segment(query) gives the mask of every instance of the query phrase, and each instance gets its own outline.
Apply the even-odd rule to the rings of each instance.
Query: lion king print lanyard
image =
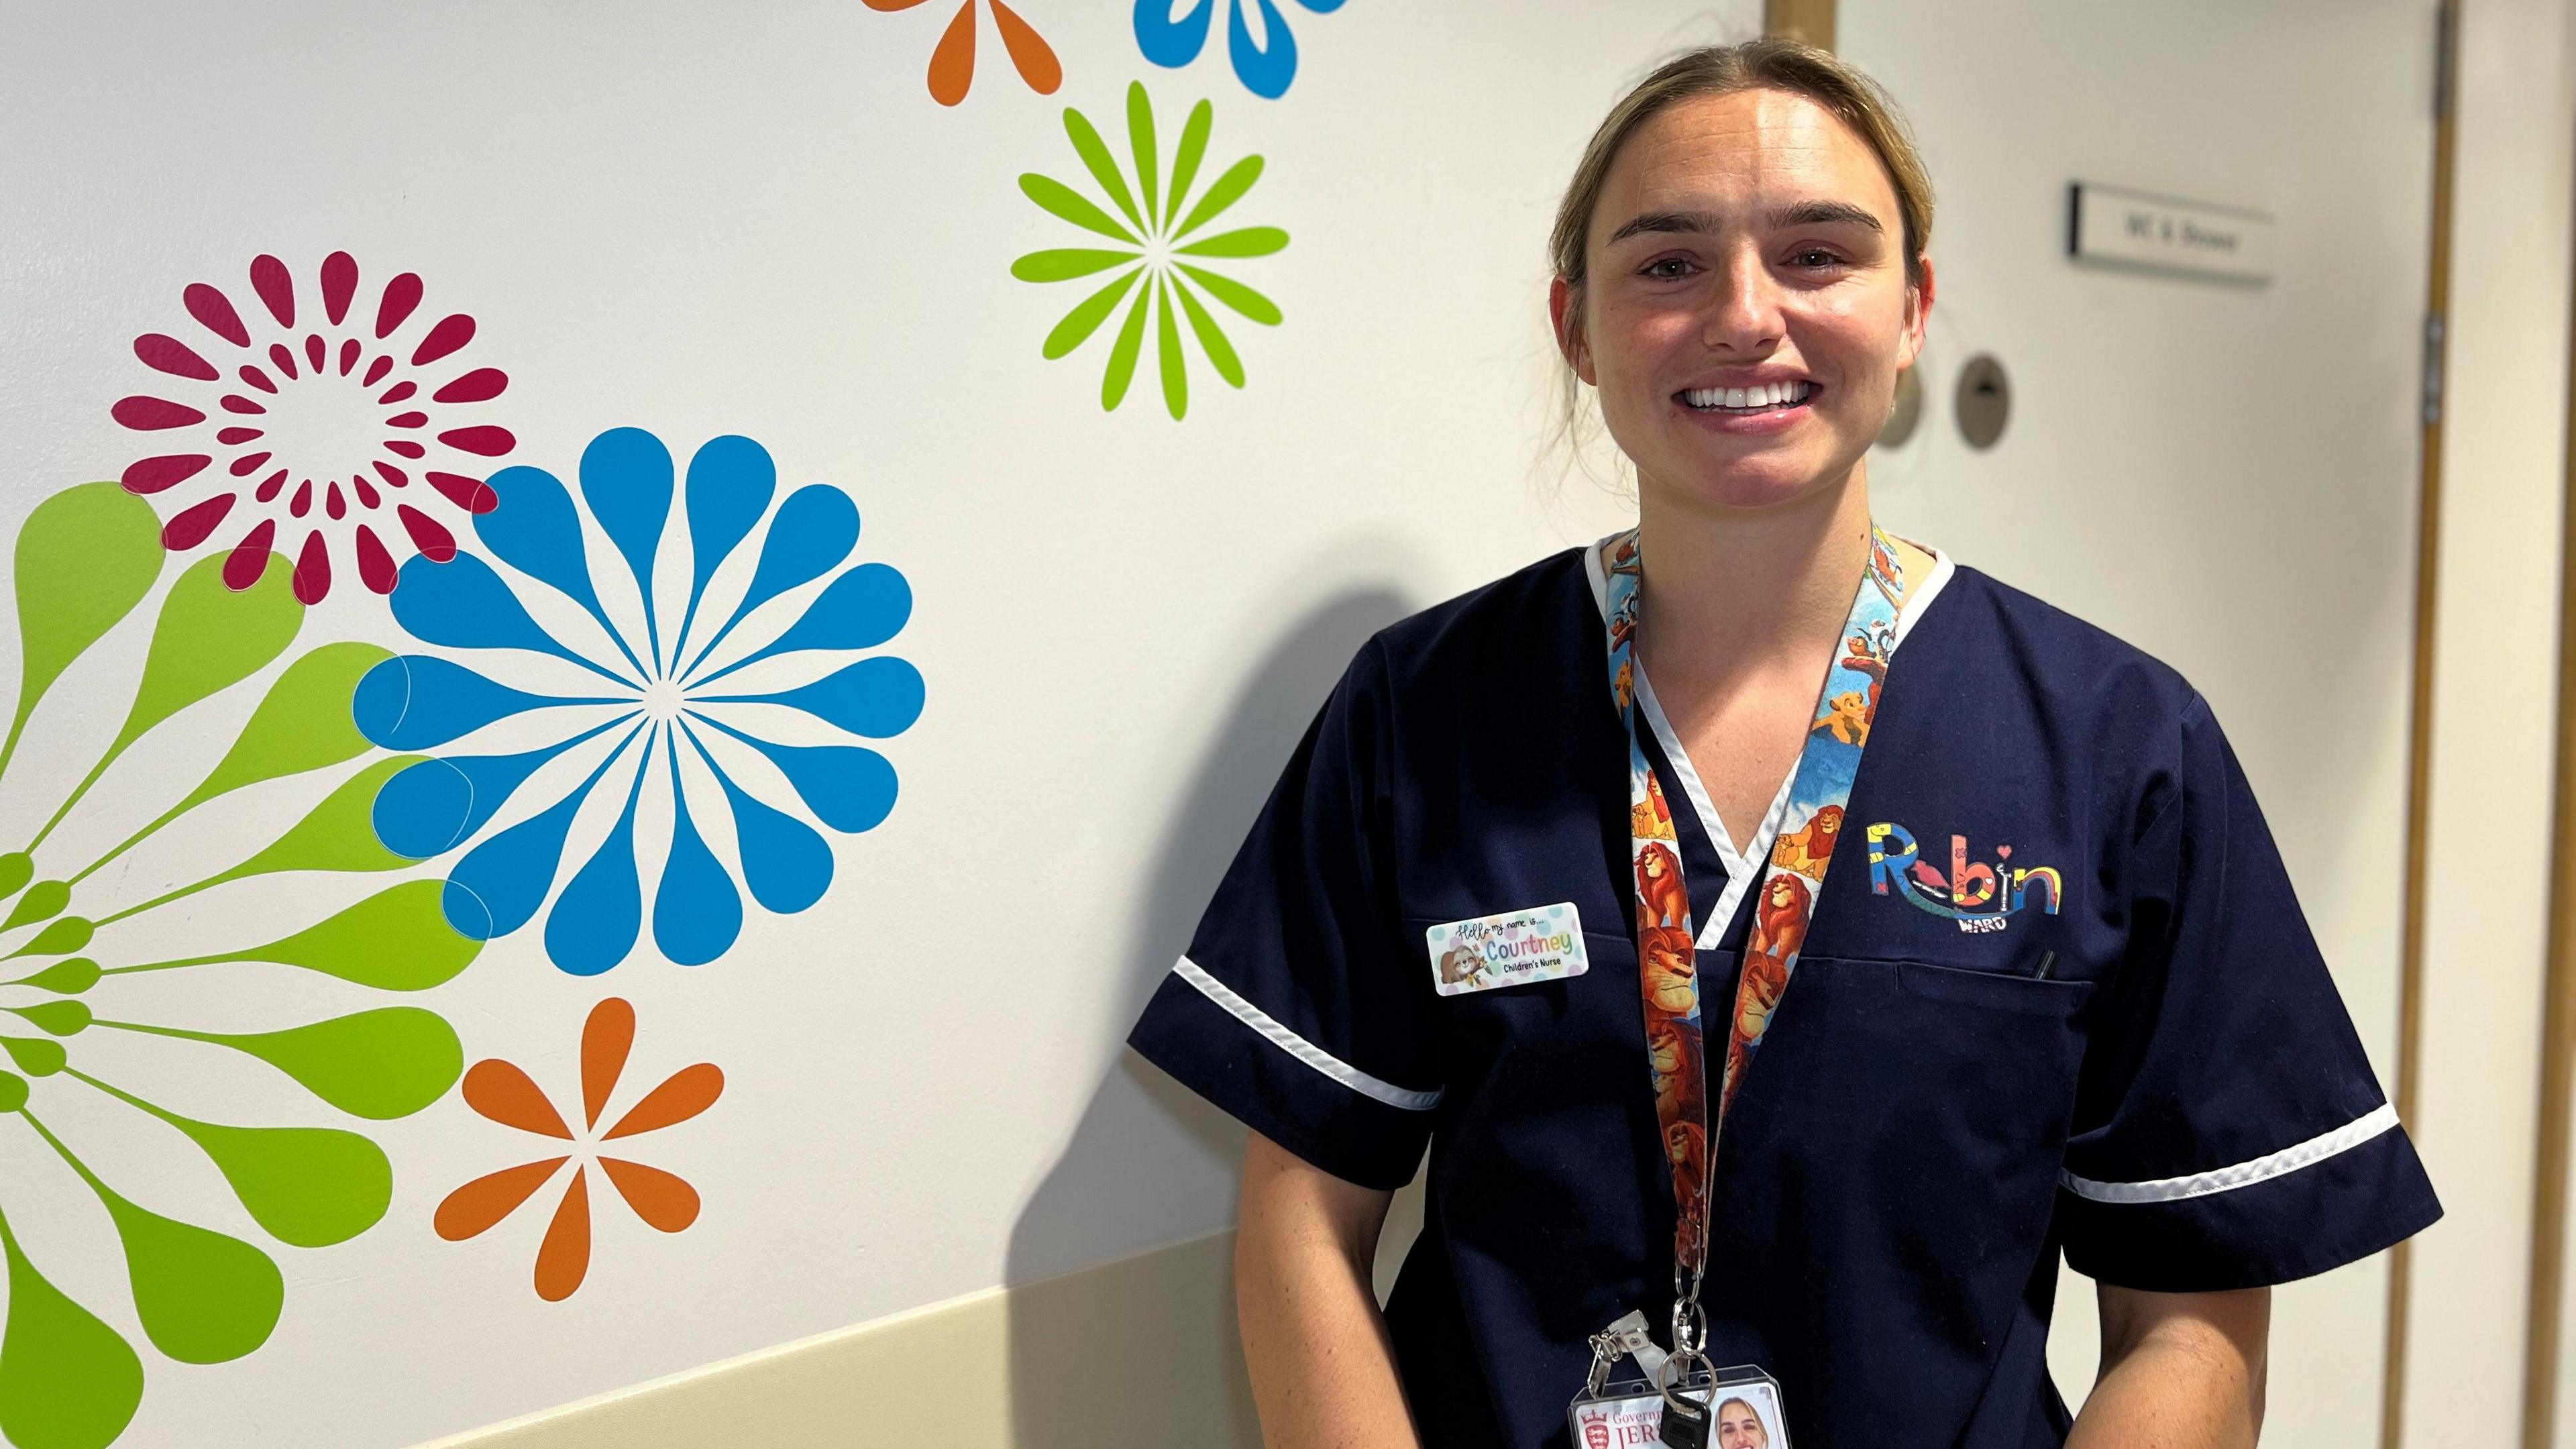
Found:
[[[1642,562],[1635,529],[1601,544],[1610,685],[1630,746],[1632,860],[1637,896],[1638,952],[1648,1054],[1662,1137],[1677,1201],[1675,1335],[1682,1340],[1685,1317],[1695,1319],[1709,1244],[1708,1212],[1718,1130],[1794,971],[1881,694],[1895,640],[1903,578],[1894,541],[1873,526],[1869,559],[1793,776],[1788,807],[1753,904],[1758,913],[1739,979],[1715,1113],[1710,1111],[1694,929],[1673,819],[1635,723],[1635,646],[1642,599]]]

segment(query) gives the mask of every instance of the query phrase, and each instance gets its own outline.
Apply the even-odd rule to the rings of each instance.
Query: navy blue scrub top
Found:
[[[2059,1255],[2100,1282],[2168,1293],[2279,1284],[2365,1257],[2427,1226],[2441,1210],[2356,1038],[2244,776],[2203,699],[2173,670],[2114,638],[1972,569],[1945,564],[1915,592],[1797,973],[1720,1136],[1707,1297],[1713,1361],[1763,1365],[1781,1380],[1797,1449],[2014,1449],[2062,1444],[2070,1423],[2043,1356]],[[1589,1336],[1635,1308],[1661,1329],[1672,1298],[1673,1201],[1647,1066],[1633,925],[1627,762],[1585,550],[1570,550],[1386,629],[1362,649],[1298,748],[1179,962],[1132,1032],[1135,1050],[1287,1150],[1348,1182],[1402,1187],[1430,1148],[1425,1222],[1387,1306],[1398,1365],[1428,1449],[1567,1445],[1566,1406],[1586,1378]],[[1441,998],[1424,937],[1430,925],[1567,901],[1579,908],[1590,970],[1571,978]],[[1695,918],[1713,922],[1728,876],[1698,812],[1676,809]],[[1700,942],[1703,993],[1725,1002],[1754,912],[1742,909]],[[1976,921],[1940,913],[1954,879],[1970,901],[1997,882]],[[1668,751],[1649,742],[1668,799],[1688,798]]]

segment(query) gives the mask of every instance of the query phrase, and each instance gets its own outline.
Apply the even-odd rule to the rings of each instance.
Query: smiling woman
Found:
[[[1890,101],[1825,52],[1767,40],[1679,56],[1618,105],[1590,144],[1556,221],[1548,308],[1567,366],[1636,470],[1639,524],[1387,628],[1362,650],[1300,747],[1178,964],[1130,1038],[1139,1051],[1248,1123],[1237,1284],[1252,1384],[1273,1446],[1564,1446],[1607,1429],[1676,1446],[2251,1446],[2260,1424],[2270,1286],[2357,1259],[2421,1229],[2440,1209],[2356,1039],[2249,787],[2205,701],[2171,668],[1872,519],[1866,457],[1920,348],[1934,295],[1930,186]],[[2101,1286],[2103,1374],[2078,1418],[2051,1387],[2043,1355],[2060,1252]],[[1429,1147],[1425,1223],[1382,1315],[1369,1268],[1389,1198]],[[1462,973],[1445,948],[1492,934],[1563,939],[1537,970]],[[1631,1353],[1658,1383],[1608,1382]],[[1509,679],[1512,710],[1465,710]]]
[[[1565,409],[1577,408],[1577,382],[1597,387],[1611,434],[1640,470],[1681,478],[1715,437],[1774,438],[1795,431],[1794,446],[1761,448],[1759,464],[1738,447],[1713,479],[1750,505],[1827,472],[1853,468],[1893,408],[1894,379],[1919,353],[1934,287],[1927,247],[1933,216],[1932,185],[1893,106],[1860,74],[1823,53],[1783,41],[1701,52],[1657,73],[1618,106],[1589,145],[1561,206],[1551,238],[1553,324],[1567,354]],[[1734,323],[1761,326],[1741,310],[1756,301],[1730,260],[1750,256],[1802,321],[1794,355],[1724,364],[1689,333],[1713,303],[1735,306]],[[1602,355],[1588,340],[1603,329],[1617,330],[1630,345]],[[1596,244],[1594,221],[1608,213],[1616,218]],[[1801,416],[1824,426],[1797,430]]]

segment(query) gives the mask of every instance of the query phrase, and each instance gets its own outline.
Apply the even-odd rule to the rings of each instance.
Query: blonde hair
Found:
[[[1565,324],[1569,336],[1583,327],[1588,237],[1613,163],[1626,142],[1651,119],[1686,100],[1766,88],[1807,97],[1849,125],[1867,143],[1885,168],[1898,201],[1907,284],[1919,286],[1933,218],[1933,188],[1909,129],[1893,99],[1874,80],[1830,52],[1792,39],[1769,37],[1736,44],[1692,49],[1662,64],[1615,105],[1591,138],[1560,203],[1548,245],[1552,270],[1571,289]],[[1563,408],[1558,430],[1561,442],[1574,445],[1580,383],[1569,363],[1561,369]]]

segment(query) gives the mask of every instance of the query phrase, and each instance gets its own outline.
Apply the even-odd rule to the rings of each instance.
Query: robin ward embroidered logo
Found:
[[[1994,847],[1994,863],[1971,859],[1965,835],[1951,835],[1948,874],[1924,859],[1917,839],[1901,825],[1880,822],[1867,828],[1872,893],[1884,896],[1892,891],[1922,911],[1956,921],[1963,933],[2003,932],[2012,914],[2035,905],[2049,916],[2059,913],[2063,886],[2059,871],[2049,866],[2024,867],[2011,865],[2012,847],[2006,843]]]

